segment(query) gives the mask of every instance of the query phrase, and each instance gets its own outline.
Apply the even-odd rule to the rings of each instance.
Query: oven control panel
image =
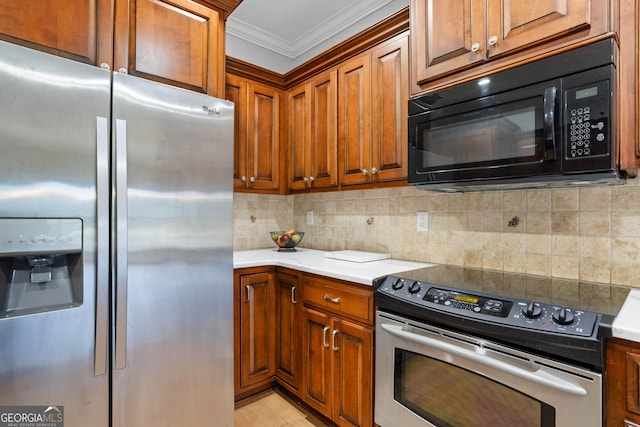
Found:
[[[598,324],[598,313],[545,303],[476,292],[469,292],[461,289],[412,280],[389,275],[379,287],[377,292],[391,298],[396,309],[406,304],[412,315],[423,312],[430,317],[449,314],[464,318],[480,320],[486,323],[507,325],[512,327],[564,334],[583,336],[591,336]]]

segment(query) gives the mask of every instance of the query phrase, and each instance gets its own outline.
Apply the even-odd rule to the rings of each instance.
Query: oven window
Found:
[[[546,427],[555,426],[555,409],[548,405],[520,392],[465,369],[419,354],[396,348],[395,352],[394,383],[394,398],[415,413],[438,427],[475,427],[480,426],[503,427]]]
[[[497,105],[490,108],[438,118],[434,115],[426,124],[420,125],[417,130],[417,167],[420,173],[455,166],[459,168],[532,162],[542,159],[544,151],[543,97],[535,97],[530,99]]]

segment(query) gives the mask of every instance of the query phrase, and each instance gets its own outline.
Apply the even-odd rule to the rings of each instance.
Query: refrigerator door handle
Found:
[[[97,116],[96,121],[96,146],[97,176],[96,181],[97,201],[96,224],[97,228],[96,235],[97,244],[96,267],[96,294],[94,376],[106,375],[107,369],[107,354],[109,306],[109,282],[109,185],[109,141],[108,118]]]
[[[116,166],[116,201],[115,205],[116,235],[116,259],[115,308],[115,359],[114,366],[116,370],[125,368],[126,364],[127,302],[128,274],[128,230],[127,218],[128,214],[127,197],[127,129],[125,120],[117,119],[116,124],[115,152]]]

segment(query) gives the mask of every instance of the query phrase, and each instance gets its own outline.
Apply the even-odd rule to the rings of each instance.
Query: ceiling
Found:
[[[402,9],[408,6],[409,0],[243,0],[229,17],[226,25],[227,45],[226,55],[283,74],[300,65],[317,55]]]

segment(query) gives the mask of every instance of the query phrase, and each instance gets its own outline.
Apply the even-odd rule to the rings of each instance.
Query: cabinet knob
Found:
[[[494,35],[495,36],[491,36],[488,40],[488,44],[491,46],[495,46],[497,44],[498,38],[498,37]]]
[[[308,182],[308,178],[307,177],[303,177],[303,182],[306,183]]]
[[[315,179],[315,177],[311,176],[309,178],[310,183],[311,181],[312,183]]]
[[[473,43],[471,47],[471,51],[474,52],[479,52],[480,48],[480,44],[478,43]]]
[[[367,175],[368,174],[368,170],[366,169],[362,169],[361,172],[363,175]]]
[[[254,183],[256,179],[256,178],[252,176],[253,177],[250,177],[249,181],[252,183]]]
[[[247,181],[247,177],[246,176],[242,176],[241,179],[242,182],[246,182]]]
[[[378,171],[377,168],[373,167],[371,170],[371,174],[373,175],[377,174]]]

